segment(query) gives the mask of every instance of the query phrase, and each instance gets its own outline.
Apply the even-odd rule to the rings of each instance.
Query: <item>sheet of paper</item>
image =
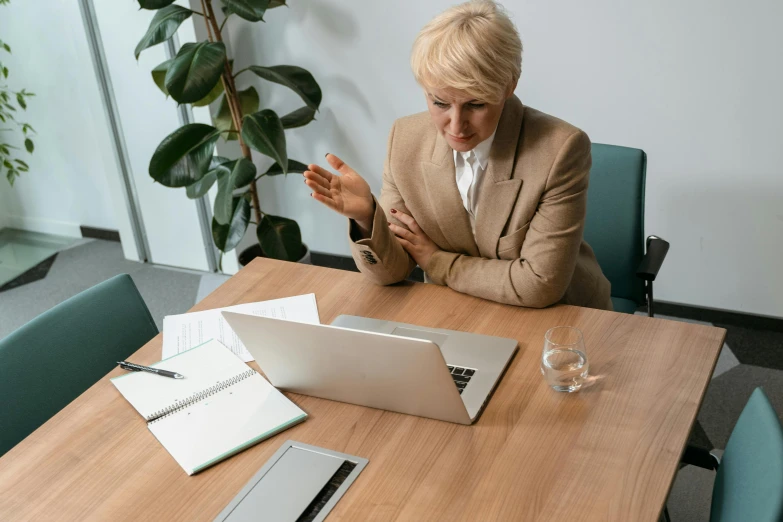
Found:
[[[321,324],[314,293],[302,295],[261,302],[243,304],[222,308],[165,317],[163,323],[163,343],[162,358],[167,358],[199,345],[210,339],[216,339],[246,363],[254,359],[221,315],[221,310],[312,324]]]

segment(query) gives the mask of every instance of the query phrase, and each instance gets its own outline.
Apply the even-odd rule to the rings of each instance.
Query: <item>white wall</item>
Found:
[[[0,7],[0,35],[12,47],[13,55],[3,54],[2,59],[11,71],[7,82],[15,91],[24,88],[36,94],[29,102],[27,111],[19,116],[34,127],[38,134],[34,139],[36,147],[34,154],[24,158],[30,166],[30,172],[17,179],[13,189],[0,191],[0,214],[5,214],[5,225],[36,231],[75,236],[80,236],[79,225],[116,229],[114,209],[109,197],[106,176],[116,170],[111,144],[77,2],[47,2],[45,7],[39,2],[15,1]],[[4,176],[0,183],[6,184]]]
[[[783,317],[783,279],[778,275],[783,252],[783,146],[783,64],[781,60],[783,4],[758,0],[747,2],[626,2],[611,0],[557,2],[508,0],[505,4],[520,30],[525,48],[522,79],[517,92],[524,103],[568,120],[586,130],[594,141],[643,148],[649,155],[647,193],[646,232],[664,237],[673,245],[655,287],[660,300]],[[233,48],[238,50],[236,69],[251,65],[296,64],[311,70],[325,93],[318,121],[288,132],[289,156],[304,162],[321,162],[325,152],[336,153],[368,179],[375,192],[379,190],[387,133],[394,119],[426,109],[423,98],[409,71],[408,54],[416,33],[431,17],[454,3],[446,0],[427,1],[401,0],[392,8],[380,2],[292,0],[289,7],[268,12],[265,24],[252,24],[232,18],[228,25]],[[299,175],[261,183],[263,209],[297,219],[312,250],[348,254],[344,220],[311,201]],[[248,77],[240,77],[240,88],[251,82],[262,88],[262,104],[283,113],[300,105],[295,95],[278,86],[271,86]]]
[[[150,71],[166,59],[164,45],[160,44],[142,52],[137,63],[133,50],[146,31],[156,11],[140,10],[136,1],[108,2],[93,0],[107,62],[129,158],[131,171],[137,192],[152,263],[202,270],[208,269],[204,244],[199,225],[195,202],[186,197],[185,190],[168,188],[154,182],[148,172],[149,161],[161,140],[181,126],[175,101],[166,98],[152,81]],[[189,19],[184,25],[192,32],[192,23]]]

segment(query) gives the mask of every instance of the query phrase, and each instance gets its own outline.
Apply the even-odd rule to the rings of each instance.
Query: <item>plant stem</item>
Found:
[[[250,67],[245,67],[247,68],[242,69],[239,71],[235,73],[234,73],[233,77],[235,78],[237,77],[242,73],[250,69]]]
[[[212,42],[214,41],[214,36],[213,38],[211,27],[208,21],[205,18],[205,23],[207,31],[209,41]],[[201,0],[201,3],[202,9],[206,13],[206,9],[205,0]]]
[[[252,154],[249,147],[245,144],[241,136],[242,126],[242,111],[233,76],[230,61],[226,60],[222,77],[226,99],[228,103],[232,118],[233,124],[237,131],[239,144],[244,157],[252,161]],[[211,23],[215,40],[222,43],[222,36],[217,24],[212,4],[212,0],[202,0],[206,12],[205,21],[208,25],[208,30]],[[249,185],[254,213],[256,217],[256,221],[260,223],[263,215],[261,209],[255,182]]]
[[[222,35],[222,31],[225,25],[231,14],[232,13],[230,13],[225,16],[225,17],[219,28],[219,31]]]

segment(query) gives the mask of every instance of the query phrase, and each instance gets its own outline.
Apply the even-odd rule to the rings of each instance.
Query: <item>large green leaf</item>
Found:
[[[285,129],[300,127],[305,125],[314,120],[315,110],[307,106],[304,106],[284,116],[280,119],[282,124]]]
[[[217,112],[213,117],[216,127],[222,131],[232,131],[225,139],[237,139],[236,133],[227,99],[224,95],[219,105]],[[250,87],[246,89],[238,92],[241,108],[243,115],[257,112],[259,105],[259,95],[254,87]]]
[[[217,248],[223,252],[231,251],[240,242],[246,231],[250,215],[250,205],[248,199],[243,196],[233,198],[232,211],[232,217],[229,224],[222,225],[213,218],[212,225],[212,229],[213,239]]]
[[[254,179],[256,171],[255,165],[249,160],[244,157],[224,165],[231,171],[221,171],[217,173],[218,191],[214,205],[214,218],[221,225],[228,224],[232,217],[233,208],[232,204],[234,189],[248,184]]]
[[[171,4],[176,0],[138,0],[139,4],[142,9],[147,9],[152,10],[159,9],[163,8]]]
[[[270,109],[265,110],[244,116],[242,130],[242,137],[245,143],[255,150],[270,157],[280,164],[284,172],[287,172],[288,164],[285,133],[278,115]]]
[[[220,42],[201,42],[197,43],[186,43],[179,51],[169,66],[165,79],[165,86],[171,96],[179,103],[191,103],[196,102],[208,95],[218,81],[223,72],[226,59],[225,45]]]
[[[293,220],[277,216],[266,214],[257,228],[257,237],[263,252],[266,256],[271,258],[292,261],[298,261],[304,253],[304,247],[301,240],[301,233],[298,224]]]
[[[196,199],[201,197],[208,192],[211,187],[215,182],[217,178],[217,172],[222,169],[222,170],[229,171],[225,164],[231,162],[228,159],[220,156],[213,156],[210,162],[209,171],[199,180],[187,186],[186,191],[187,197],[191,199]]]
[[[192,15],[193,11],[177,5],[169,5],[156,12],[145,35],[136,46],[135,53],[136,60],[143,50],[160,43],[170,38],[175,34],[178,27],[187,19]]]
[[[154,180],[168,187],[180,187],[187,186],[201,179],[208,172],[215,145],[220,135],[220,130],[208,125],[196,123],[183,126],[173,132],[162,141],[151,158],[149,168],[149,173]]]
[[[288,65],[279,65],[270,67],[252,66],[248,69],[263,79],[288,87],[298,94],[308,106],[313,109],[318,109],[322,99],[321,89],[310,72],[300,67]]]
[[[189,199],[197,199],[205,195],[216,181],[217,177],[215,170],[211,170],[199,180],[191,184],[186,187],[186,194]]]
[[[236,189],[245,187],[255,180],[257,170],[253,162],[245,158],[240,158],[232,170],[233,186]]]
[[[161,63],[152,70],[151,74],[154,82],[165,96],[170,96],[165,86],[165,79],[169,66],[174,59],[170,59]],[[223,81],[218,81],[210,92],[202,99],[191,104],[196,107],[199,107],[208,105],[217,99],[224,91]]]
[[[308,169],[307,165],[302,163],[295,160],[289,159],[287,173],[302,173]],[[266,176],[270,176],[279,175],[284,173],[282,169],[278,163],[275,163],[262,175]]]
[[[170,65],[173,60],[173,58],[163,62],[157,66],[150,72],[154,82],[163,93],[166,97],[170,96],[165,86],[165,79],[168,69]]]
[[[217,99],[224,91],[224,86],[222,80],[219,80],[212,89],[205,97],[198,101],[191,104],[195,107],[200,107],[208,105]]]
[[[270,9],[286,5],[286,0],[271,0],[269,3],[268,9]]]
[[[246,20],[254,22],[263,21],[263,16],[270,3],[270,0],[222,0],[225,7],[226,14],[233,13]]]

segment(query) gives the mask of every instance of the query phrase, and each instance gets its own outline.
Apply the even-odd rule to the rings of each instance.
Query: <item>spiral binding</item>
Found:
[[[176,402],[172,405],[157,411],[145,418],[149,423],[153,423],[164,418],[180,411],[190,406],[251,376],[256,373],[252,368],[242,373],[218,383],[206,389],[195,393],[186,399]]]

